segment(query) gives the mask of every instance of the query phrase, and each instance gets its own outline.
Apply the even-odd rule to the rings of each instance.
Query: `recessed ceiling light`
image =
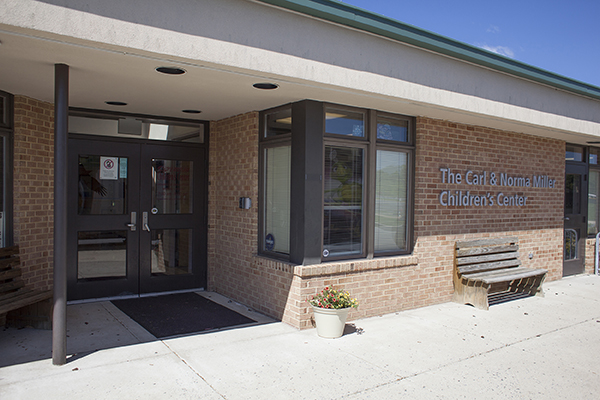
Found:
[[[185,109],[181,111],[184,113],[193,114],[198,114],[202,112],[199,110],[189,109]]]
[[[271,83],[256,83],[252,85],[254,86],[253,87],[258,89],[269,90],[277,89],[279,86],[275,84]]]
[[[106,101],[104,102],[108,105],[119,106],[124,106],[128,105],[128,103],[117,101]]]
[[[158,72],[170,75],[181,75],[186,73],[187,72],[183,69],[178,67],[157,67],[156,70]]]

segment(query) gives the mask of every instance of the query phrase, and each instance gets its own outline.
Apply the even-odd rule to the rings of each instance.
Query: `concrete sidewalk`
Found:
[[[492,306],[489,312],[451,303],[355,321],[342,338],[331,340],[318,338],[315,330],[301,331],[261,316],[261,324],[158,341],[108,302],[69,306],[69,354],[76,353],[64,367],[52,366],[50,356],[51,332],[29,329],[0,331],[0,399],[313,399],[430,399],[434,398],[451,399],[600,399],[600,277],[578,276],[544,284],[545,298],[534,297]],[[205,294],[255,318],[257,314],[213,294]]]

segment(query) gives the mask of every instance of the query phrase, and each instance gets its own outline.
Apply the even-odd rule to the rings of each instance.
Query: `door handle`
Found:
[[[125,224],[128,228],[129,226],[130,231],[136,231],[137,215],[137,213],[135,212],[131,212],[130,223]]]
[[[148,223],[148,212],[143,212],[142,216],[142,220],[143,230],[150,232],[150,229]]]
[[[567,221],[571,219],[568,217],[564,217],[564,221],[565,219]]]

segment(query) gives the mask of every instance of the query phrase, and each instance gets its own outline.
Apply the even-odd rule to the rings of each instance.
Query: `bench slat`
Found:
[[[463,257],[457,258],[457,265],[461,266],[463,265],[476,264],[497,261],[513,259],[519,259],[519,252],[510,252],[508,253],[504,253],[490,254],[475,256]]]
[[[11,258],[0,259],[0,270],[11,269],[15,268],[16,267],[20,267],[20,258],[18,257],[9,257]]]
[[[509,282],[522,279],[530,278],[538,276],[544,275],[548,272],[545,270],[535,270],[527,269],[527,271],[523,271],[518,273],[513,274],[487,278],[482,281],[488,284],[491,284],[503,282]]]
[[[13,280],[13,281],[0,284],[0,293],[8,292],[14,290],[24,287],[24,282],[21,280]]]
[[[500,261],[481,264],[468,265],[457,267],[458,271],[461,275],[465,275],[477,273],[483,273],[487,271],[491,271],[496,270],[517,267],[521,265],[521,261],[518,259],[513,259],[511,260]]]
[[[52,291],[48,290],[43,291],[35,290],[30,291],[28,290],[22,290],[18,297],[13,297],[8,303],[4,304],[0,304],[0,315],[10,311],[44,300],[48,299],[52,297]]]
[[[18,245],[16,246],[7,247],[3,248],[0,248],[0,258],[3,258],[19,254],[19,247]]]
[[[0,282],[5,281],[11,279],[17,278],[21,276],[21,269],[19,268],[11,268],[13,269],[8,269],[0,272]]]
[[[506,252],[513,251],[518,251],[519,246],[515,244],[515,245],[500,246],[482,247],[469,248],[461,250],[457,250],[456,255],[458,256],[456,257],[472,256],[486,254],[490,254]]]
[[[464,241],[460,241],[456,242],[456,248],[461,249],[471,247],[481,247],[499,245],[512,244],[518,242],[518,237],[502,237],[500,238],[484,239]]]
[[[485,281],[483,282],[487,283],[509,282],[516,279],[521,279],[524,277],[534,276],[546,273],[547,271],[543,269],[532,269],[525,267],[518,267],[515,268],[492,271],[462,276],[469,280]],[[521,278],[514,278],[519,277]]]
[[[3,294],[0,297],[0,306],[9,303],[12,299],[17,297],[21,295],[24,291],[31,291],[31,289],[22,288],[22,289],[15,291]]]

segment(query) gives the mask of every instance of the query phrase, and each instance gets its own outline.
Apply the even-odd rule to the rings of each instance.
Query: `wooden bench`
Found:
[[[464,241],[456,242],[453,301],[464,304],[470,304],[480,309],[488,310],[490,303],[494,303],[521,297],[536,295],[543,297],[542,284],[548,270],[543,269],[534,269],[523,267],[519,258],[517,237],[504,237],[491,239]]]
[[[8,318],[12,325],[13,319],[20,327],[29,325],[38,328],[47,329],[51,329],[52,290],[34,290],[26,288],[21,278],[21,269],[18,245],[13,247],[0,248],[0,327],[5,326]]]

